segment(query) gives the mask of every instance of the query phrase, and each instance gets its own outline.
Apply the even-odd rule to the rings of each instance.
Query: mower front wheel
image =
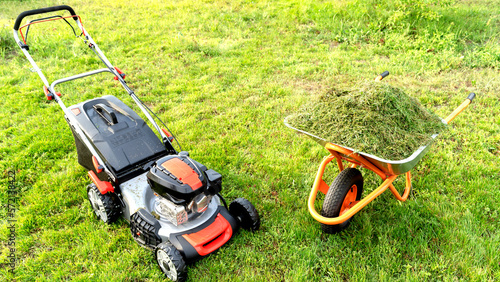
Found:
[[[230,214],[236,218],[242,228],[251,231],[255,231],[259,229],[260,225],[260,218],[258,213],[254,206],[247,199],[241,198],[236,198],[229,206],[229,210]]]
[[[351,208],[355,203],[355,202],[360,200],[363,190],[363,178],[361,172],[355,168],[346,168],[335,178],[326,195],[323,204],[321,215],[325,217],[337,217],[341,215]],[[348,227],[352,219],[352,217],[340,224],[334,225],[321,224],[322,229],[325,233],[334,234],[339,232]]]
[[[169,242],[158,244],[155,253],[155,257],[160,268],[167,278],[173,281],[177,281],[181,282],[187,280],[187,270],[186,265],[182,256],[178,250]]]
[[[92,183],[87,186],[87,195],[92,208],[95,214],[99,219],[108,224],[113,223],[117,219],[120,214],[120,205],[118,204],[117,195],[112,193],[101,194],[96,185]]]

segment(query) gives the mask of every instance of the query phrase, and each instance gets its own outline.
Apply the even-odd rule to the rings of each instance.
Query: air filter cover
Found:
[[[154,192],[165,198],[172,200],[174,203],[181,204],[187,201],[189,202],[192,198],[204,191],[206,187],[206,180],[202,171],[198,168],[193,160],[186,156],[176,155],[171,155],[159,159],[147,174],[148,181]]]

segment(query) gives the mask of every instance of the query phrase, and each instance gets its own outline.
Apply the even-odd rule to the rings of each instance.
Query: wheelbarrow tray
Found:
[[[357,153],[362,156],[369,161],[374,165],[387,174],[398,175],[403,174],[411,170],[423,157],[429,150],[431,145],[439,134],[433,134],[427,144],[421,146],[407,158],[400,160],[389,160],[366,153],[358,151],[352,148],[347,147],[342,145],[336,144],[316,135],[294,127],[290,125],[287,121],[289,117],[286,117],[284,121],[285,125],[290,128],[304,134],[308,136],[318,143],[324,147],[329,143],[330,143]],[[348,158],[349,156],[339,153],[344,157]],[[448,124],[444,121],[443,119],[443,123]]]

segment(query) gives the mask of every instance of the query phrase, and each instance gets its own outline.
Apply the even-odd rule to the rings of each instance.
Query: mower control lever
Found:
[[[75,13],[73,9],[70,6],[66,5],[61,5],[59,6],[55,6],[51,7],[32,10],[25,11],[18,15],[14,25],[14,30],[18,30],[20,25],[22,21],[25,17],[33,15],[46,13],[55,11],[66,10],[70,12],[74,17],[72,18],[76,21],[78,18]]]

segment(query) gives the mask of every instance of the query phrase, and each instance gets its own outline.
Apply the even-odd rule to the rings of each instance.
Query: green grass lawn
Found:
[[[191,157],[223,174],[223,195],[229,200],[242,196],[253,202],[261,215],[262,225],[257,233],[242,231],[229,243],[212,255],[188,267],[188,276],[191,281],[228,281],[451,280],[500,281],[500,1],[426,1],[234,1],[107,1],[83,0],[59,1],[0,1],[0,265],[0,281],[53,281],[66,280],[89,281],[154,281],[164,279],[150,251],[142,248],[131,238],[128,222],[122,219],[110,226],[97,221],[87,200],[85,187],[90,181],[84,169],[78,165],[73,137],[57,104],[46,100],[42,90],[43,84],[13,40],[12,29],[16,17],[21,11],[67,3],[80,15],[86,28],[113,64],[125,71],[130,86],[167,123]],[[407,202],[400,203],[387,191],[355,216],[350,227],[339,235],[322,234],[319,224],[307,212],[307,199],[318,167],[327,151],[315,142],[286,128],[282,120],[313,98],[337,85],[349,86],[361,80],[371,80],[385,69],[392,73],[385,81],[402,89],[444,119],[471,92],[477,93],[477,98],[434,143],[431,150],[413,170],[413,190]],[[99,61],[63,23],[53,22],[34,26],[29,35],[30,52],[50,81],[100,67]],[[105,75],[60,86],[66,106],[107,94],[115,95],[131,105],[131,100],[115,81]],[[12,235],[8,203],[12,170],[16,176],[14,185],[19,193]],[[372,172],[362,169],[365,180],[365,195],[381,183]],[[14,275],[8,265],[12,241],[15,245],[17,261]],[[328,182],[332,182],[337,172],[333,166],[327,173]],[[399,178],[397,188],[402,189],[404,182]]]

